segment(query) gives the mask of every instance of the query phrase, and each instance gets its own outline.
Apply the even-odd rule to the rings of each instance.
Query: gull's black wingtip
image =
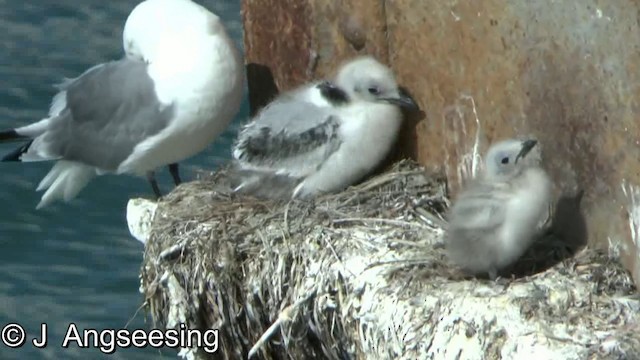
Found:
[[[13,141],[21,140],[26,139],[26,137],[19,134],[13,129],[9,129],[11,130],[0,131],[0,142]]]
[[[21,158],[23,154],[27,152],[33,141],[34,140],[32,140],[27,143],[19,147],[13,151],[3,157],[0,161],[5,162],[18,162],[22,161]]]

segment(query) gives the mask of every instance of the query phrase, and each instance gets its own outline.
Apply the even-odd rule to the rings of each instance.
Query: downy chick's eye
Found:
[[[509,159],[508,157],[504,157],[503,159],[502,157],[501,163],[503,164],[507,164],[509,163]]]
[[[373,95],[378,95],[380,91],[379,90],[377,87],[369,87],[368,90],[369,93]]]

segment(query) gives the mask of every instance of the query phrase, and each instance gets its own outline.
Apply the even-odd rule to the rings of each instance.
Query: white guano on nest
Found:
[[[444,180],[405,160],[384,173],[346,191],[307,202],[276,203],[229,195],[224,170],[197,181],[181,185],[152,209],[142,200],[130,205],[129,225],[139,239],[146,240],[144,260],[141,271],[141,289],[146,307],[158,328],[174,328],[184,322],[189,328],[220,329],[220,350],[212,356],[199,349],[182,349],[180,355],[188,359],[305,358],[347,359],[530,359],[634,358],[640,356],[640,333],[637,328],[640,306],[631,277],[618,263],[596,251],[585,248],[565,259],[549,250],[531,249],[519,263],[521,276],[494,282],[466,277],[446,261],[442,247],[443,215],[448,203]],[[543,253],[544,263],[528,261]],[[150,220],[151,227],[139,226]]]

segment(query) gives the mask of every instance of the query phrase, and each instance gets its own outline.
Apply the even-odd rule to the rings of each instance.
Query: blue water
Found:
[[[138,277],[144,248],[128,234],[125,216],[127,200],[133,197],[151,195],[151,190],[144,178],[105,176],[96,179],[80,193],[79,198],[67,204],[57,203],[40,211],[35,210],[41,194],[33,190],[51,167],[52,163],[0,163],[0,326],[14,322],[23,326],[30,338],[40,333],[40,323],[47,323],[49,343],[45,349],[35,349],[30,343],[19,349],[10,349],[0,343],[0,359],[140,359],[175,358],[176,351],[169,349],[119,349],[111,356],[104,355],[97,349],[61,348],[63,337],[72,322],[80,329],[91,328],[100,329],[149,328],[149,321],[143,311],[137,312],[142,302]],[[6,128],[24,125],[44,117],[55,91],[52,85],[58,83],[65,77],[75,77],[93,64],[119,58],[122,54],[121,45],[122,25],[138,0],[67,0],[45,1],[0,0],[0,128]],[[213,169],[228,158],[230,145],[238,125],[248,114],[247,101],[231,127],[207,151],[183,163],[182,172],[184,180],[192,179],[194,167]],[[240,48],[242,36],[239,0],[197,0],[221,17]],[[160,173],[161,187],[165,192],[172,187],[165,169]],[[15,144],[0,145],[0,154],[13,150]]]

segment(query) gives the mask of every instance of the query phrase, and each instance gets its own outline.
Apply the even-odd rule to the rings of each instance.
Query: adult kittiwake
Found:
[[[515,262],[529,247],[535,238],[540,228],[540,224],[547,218],[551,196],[552,183],[546,173],[538,165],[540,159],[529,155],[538,142],[532,139],[523,141],[511,139],[499,142],[490,147],[485,158],[484,174],[479,175],[457,198],[448,215],[449,225],[445,239],[447,253],[451,260],[465,270],[473,274],[488,273],[491,278],[495,279],[499,270]]]
[[[53,98],[48,117],[29,125],[0,132],[0,141],[30,140],[25,144],[4,157],[3,161],[33,161],[56,160],[56,164],[39,184],[37,190],[46,190],[37,208],[41,208],[58,199],[69,200],[75,197],[94,176],[105,174],[130,174],[147,177],[157,197],[161,195],[154,177],[154,169],[168,165],[176,186],[180,181],[177,163],[202,151],[223,131],[238,112],[243,94],[244,70],[240,55],[219,17],[191,0],[148,0],[136,5],[125,23],[123,38],[125,55],[122,59],[96,65],[74,79],[67,80],[59,86],[59,93]]]
[[[233,148],[235,169],[242,179],[235,190],[265,197],[287,198],[296,197],[305,198],[341,190],[361,179],[373,170],[388,154],[397,137],[403,118],[400,108],[417,109],[417,105],[410,96],[400,89],[391,70],[371,56],[364,56],[353,59],[341,66],[334,80],[310,83],[278,97],[255,116],[240,132]]]

